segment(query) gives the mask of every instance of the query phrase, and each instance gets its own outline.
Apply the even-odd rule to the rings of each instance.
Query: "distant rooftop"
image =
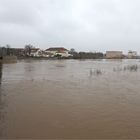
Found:
[[[68,50],[62,47],[55,47],[53,48],[53,47],[46,50],[47,51],[68,51]]]

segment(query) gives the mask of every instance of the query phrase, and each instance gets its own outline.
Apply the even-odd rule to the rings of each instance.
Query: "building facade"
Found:
[[[43,55],[43,51],[38,48],[32,48],[30,54],[31,57],[42,57]]]
[[[121,51],[107,51],[106,54],[106,58],[109,59],[122,59],[123,57],[123,52]]]
[[[50,48],[45,51],[48,56],[51,57],[59,56],[62,57],[66,57],[66,58],[70,56],[69,51],[66,49],[62,47],[57,47],[59,48]]]
[[[129,51],[127,57],[129,59],[134,59],[138,57],[138,55],[136,51]]]

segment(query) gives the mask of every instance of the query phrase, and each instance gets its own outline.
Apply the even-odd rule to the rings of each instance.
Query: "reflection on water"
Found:
[[[0,89],[0,111],[1,115],[0,122],[4,125],[0,125],[1,133],[0,138],[16,138],[41,139],[45,138],[52,139],[50,138],[67,139],[87,139],[85,138],[94,139],[104,138],[107,139],[123,139],[127,138],[132,139],[140,138],[140,113],[139,109],[140,103],[140,88],[139,84],[140,70],[140,63],[136,60],[110,61],[103,60],[101,61],[94,61],[90,60],[84,61],[73,60],[51,61],[28,61],[20,61],[16,64],[3,64],[2,83]]]

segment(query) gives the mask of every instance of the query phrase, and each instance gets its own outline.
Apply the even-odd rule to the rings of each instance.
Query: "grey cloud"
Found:
[[[9,43],[14,47],[23,47],[27,43],[33,44],[42,48],[46,48],[52,46],[64,46],[68,48],[75,48],[76,50],[89,51],[98,50],[96,51],[115,50],[122,50],[126,51],[132,49],[136,50],[140,52],[140,44],[139,40],[140,32],[140,19],[139,14],[140,0],[0,0],[0,44],[5,44]]]
[[[22,2],[15,0],[11,1],[11,2],[7,0],[5,0],[2,4],[1,8],[3,5],[3,10],[0,11],[0,19],[1,17],[0,23],[6,23],[10,24],[27,25],[32,25],[38,22],[37,17],[39,20],[39,15],[37,11],[37,8],[36,8],[31,5],[29,5],[26,1],[25,3],[21,1]]]

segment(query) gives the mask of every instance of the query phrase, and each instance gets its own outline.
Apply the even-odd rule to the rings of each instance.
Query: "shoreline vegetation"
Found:
[[[19,57],[12,55],[14,56],[6,56],[2,58],[4,59],[0,58],[0,63],[17,63],[18,60],[53,60],[51,61],[56,60],[121,60],[130,59],[130,58],[104,58],[106,57],[100,58],[77,58],[79,57],[75,58],[71,57],[67,58],[56,58],[58,57],[52,58],[38,57]],[[139,58],[132,58],[131,59],[135,59],[139,60]]]
[[[100,53],[100,56],[97,54],[94,55],[93,53],[93,56],[87,56],[89,55],[83,56],[85,55],[79,55],[79,54],[75,56],[65,57],[58,57],[60,56],[56,57],[58,56],[54,57],[41,57],[25,56],[20,56],[12,55],[8,55],[1,57],[0,58],[0,62],[17,62],[17,60],[72,60],[70,59],[77,60],[104,60],[102,59],[111,60],[115,60],[119,59],[117,60],[128,59],[140,59],[139,57],[135,58],[128,58],[124,57],[120,58],[106,58],[106,57],[104,54],[102,57]]]
[[[23,48],[11,48],[10,45],[7,45],[3,47],[0,47],[0,62],[7,63],[17,62],[17,60],[25,59],[40,60],[60,60],[71,59],[78,60],[95,59],[100,59],[98,60],[107,59],[140,59],[140,56],[136,54],[138,53],[134,51],[129,51],[127,55],[124,55],[122,51],[107,51],[106,53],[98,52],[76,52],[75,49],[71,48],[73,49],[67,50],[68,49],[61,47],[57,47],[51,48],[44,50],[39,49],[41,48],[37,48],[29,44],[30,45],[25,45],[25,47]]]

